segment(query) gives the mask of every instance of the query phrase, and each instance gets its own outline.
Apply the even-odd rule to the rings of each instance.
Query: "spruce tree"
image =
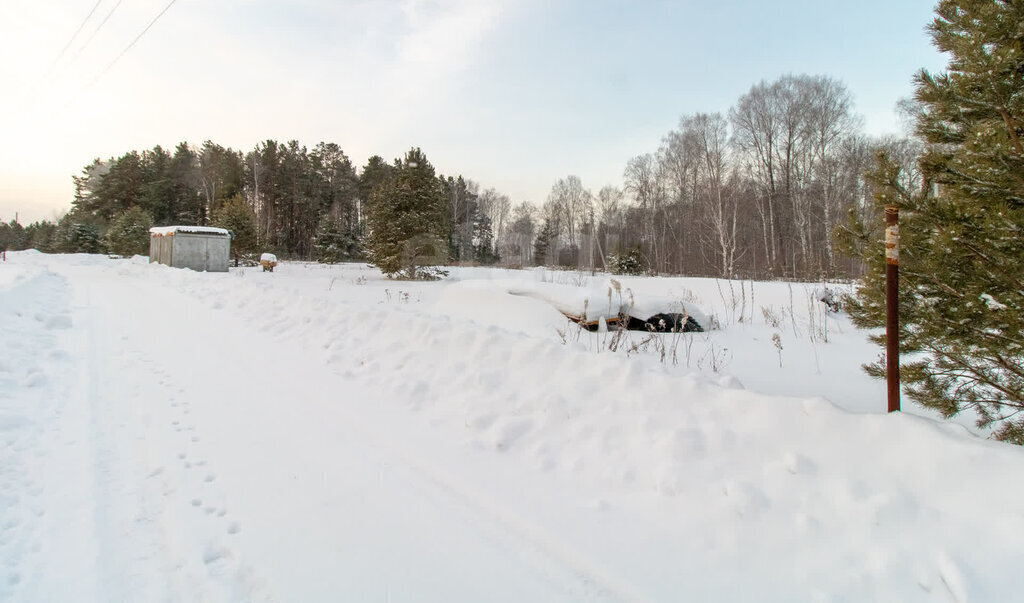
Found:
[[[314,250],[318,263],[336,263],[358,259],[361,255],[361,248],[359,240],[355,233],[350,231],[346,222],[332,215],[328,215],[320,222],[314,242]]]
[[[447,273],[436,266],[447,262],[446,221],[446,204],[440,185],[432,167],[420,149],[414,148],[407,153],[403,161],[396,161],[394,174],[373,188],[367,213],[368,234],[366,238],[366,247],[370,262],[390,277],[397,276],[410,279],[436,278]]]
[[[63,249],[68,253],[85,253],[94,254],[103,252],[103,242],[101,238],[99,228],[93,224],[82,222],[69,222],[66,240],[63,245]]]
[[[240,194],[236,194],[214,212],[212,222],[214,226],[226,229],[232,233],[231,250],[235,265],[238,266],[239,260],[242,256],[255,253],[258,245],[255,213],[244,200]]]
[[[150,236],[149,230],[153,225],[153,219],[148,212],[138,207],[132,207],[118,214],[109,225],[105,236],[108,249],[111,253],[123,256],[139,255],[148,253]]]
[[[495,264],[500,258],[494,250],[494,237],[490,219],[487,215],[479,214],[473,222],[473,235],[474,261],[481,264],[490,265]]]
[[[1024,29],[1024,3],[1000,0],[941,0],[929,29],[936,46],[950,57],[947,73],[933,74],[923,70],[915,77],[915,98],[921,106],[915,129],[928,148],[919,161],[925,184],[920,192],[902,187],[898,167],[882,153],[869,179],[874,187],[876,209],[892,204],[900,207],[900,298],[902,377],[906,395],[948,417],[969,409],[977,412],[979,427],[992,427],[996,438],[1024,445],[1024,147]],[[869,270],[849,308],[856,324],[865,328],[884,325],[884,246],[864,227],[851,229]],[[884,376],[884,361],[866,368],[875,376]],[[884,345],[884,335],[873,338]]]
[[[554,263],[555,258],[549,257],[551,249],[551,242],[556,236],[555,230],[550,220],[545,218],[541,228],[538,233],[534,242],[534,261],[536,265],[541,266],[550,265]]]

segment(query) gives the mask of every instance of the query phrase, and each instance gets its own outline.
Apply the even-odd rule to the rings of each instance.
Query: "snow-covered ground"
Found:
[[[1024,449],[990,441],[955,422],[940,422],[908,404],[906,413],[885,415],[884,387],[858,369],[879,353],[841,314],[829,314],[814,298],[815,285],[686,279],[623,278],[611,293],[608,277],[565,272],[457,268],[444,282],[390,282],[363,265],[280,264],[272,274],[256,267],[203,275],[133,260],[20,252],[0,266],[0,601],[1009,601],[1021,597],[1024,565]],[[702,311],[722,328],[704,333],[649,335],[582,331],[568,324],[551,304],[609,304],[609,295],[657,308],[668,299]]]

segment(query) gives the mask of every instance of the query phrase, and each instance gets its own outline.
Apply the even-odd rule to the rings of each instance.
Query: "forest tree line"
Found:
[[[438,212],[431,213],[435,231],[448,242],[444,261],[521,266],[540,265],[667,274],[804,278],[854,275],[861,264],[838,253],[832,234],[853,215],[870,211],[871,185],[863,176],[877,150],[886,149],[912,177],[920,145],[906,138],[877,139],[865,136],[845,85],[829,77],[798,75],[755,84],[727,112],[687,114],[662,140],[658,150],[631,158],[624,167],[621,186],[605,186],[595,193],[574,175],[557,180],[541,206],[513,200],[464,176],[433,175]],[[192,224],[225,226],[236,232],[236,252],[272,251],[283,257],[331,262],[366,259],[367,220],[375,194],[403,167],[401,158],[391,162],[374,155],[359,170],[337,143],[321,142],[310,150],[296,142],[264,141],[246,153],[208,141],[197,147],[182,142],[172,151],[159,147],[90,163],[74,179],[72,209],[55,223],[39,222],[23,227],[15,222],[0,226],[0,243],[9,249],[32,248],[52,252],[145,252],[145,232],[150,225]]]
[[[882,150],[899,163],[910,187],[917,180],[915,162],[922,145],[913,139],[895,136],[876,138],[865,135],[848,90],[839,82],[828,77],[799,75],[756,84],[726,113],[700,113],[682,116],[677,127],[664,136],[658,150],[632,157],[624,168],[622,187],[605,186],[594,195],[574,176],[558,181],[538,214],[539,228],[534,254],[539,262],[602,268],[632,251],[645,270],[653,273],[762,278],[812,278],[854,276],[861,264],[840,253],[834,243],[834,234],[849,222],[862,223],[865,212],[871,212],[872,183],[863,176],[874,164],[875,153]]]

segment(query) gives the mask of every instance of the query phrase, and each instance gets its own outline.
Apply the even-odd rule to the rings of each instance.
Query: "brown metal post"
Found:
[[[898,208],[894,206],[887,206],[885,210],[886,228],[886,312],[887,316],[886,327],[886,357],[888,400],[888,412],[900,411],[899,341],[898,283],[899,243]]]

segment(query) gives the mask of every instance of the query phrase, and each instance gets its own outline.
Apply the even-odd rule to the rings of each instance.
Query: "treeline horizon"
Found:
[[[760,278],[817,278],[857,276],[862,265],[840,254],[832,235],[851,217],[870,212],[871,185],[864,177],[879,149],[900,161],[911,179],[920,144],[897,136],[873,138],[864,134],[848,90],[841,82],[825,76],[791,75],[753,85],[727,112],[685,114],[654,151],[631,158],[624,167],[621,186],[607,185],[594,193],[575,175],[557,180],[543,203],[513,202],[508,196],[462,175],[437,177],[448,206],[443,230],[448,238],[448,261],[521,267],[537,265],[615,271],[625,264],[647,273]],[[75,191],[70,210],[56,222],[42,220],[23,227],[15,222],[0,225],[0,244],[9,249],[35,248],[45,252],[105,252],[109,225],[129,209],[155,226],[179,224],[209,225],[229,201],[250,209],[256,250],[271,251],[284,258],[333,262],[365,260],[366,214],[372,193],[401,163],[373,155],[358,169],[337,143],[321,142],[310,149],[293,141],[265,140],[246,153],[207,140],[197,147],[183,141],[171,151],[159,146],[88,164],[73,180]]]

